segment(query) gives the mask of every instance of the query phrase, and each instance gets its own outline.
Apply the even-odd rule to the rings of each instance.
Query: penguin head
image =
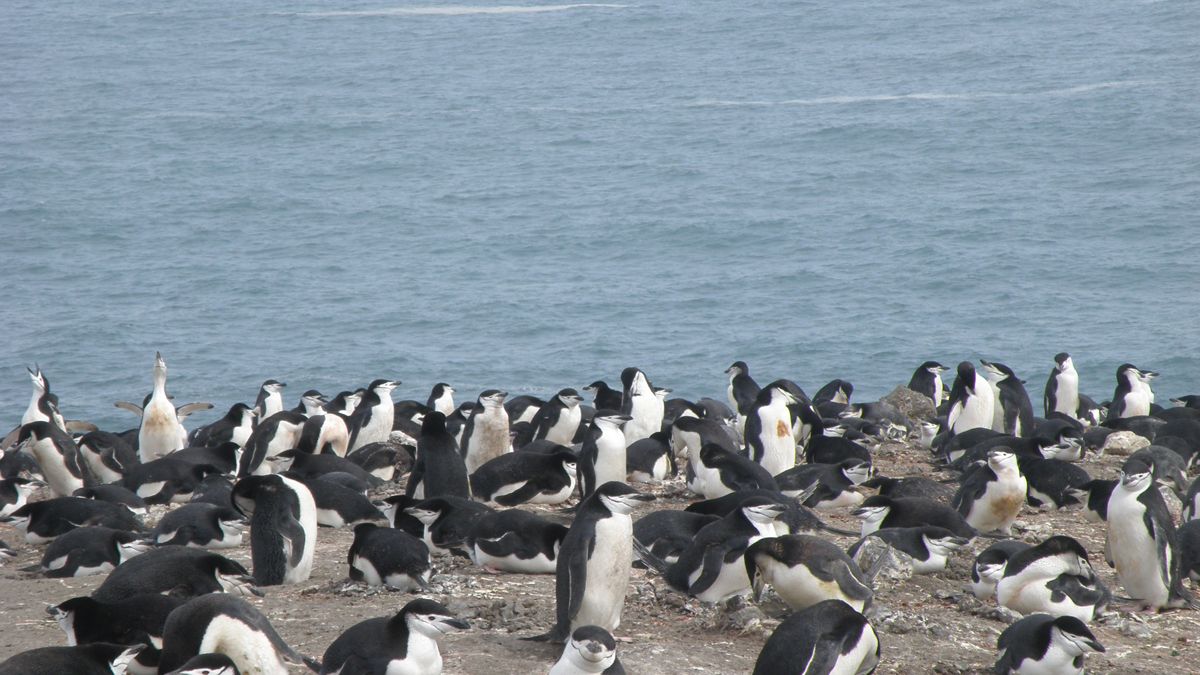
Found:
[[[1153,472],[1151,466],[1141,459],[1135,458],[1126,461],[1122,467],[1120,475],[1120,486],[1130,492],[1140,493],[1149,487],[1153,480]]]
[[[619,429],[633,418],[612,410],[598,410],[593,417],[593,424],[602,428],[612,428]]]
[[[49,390],[48,382],[40,369],[40,367],[35,364],[34,368],[27,368],[34,389],[39,395],[44,394]]]
[[[442,434],[446,433],[446,417],[442,412],[432,411],[425,414],[421,424],[421,434],[425,435]]]
[[[616,659],[616,642],[610,633],[601,627],[590,625],[578,627],[572,634],[569,643],[564,649],[574,651],[582,661],[592,664],[603,664],[606,669]]]
[[[922,528],[921,537],[927,549],[944,557],[948,557],[954,552],[968,544],[970,540],[955,535],[950,531],[940,527],[932,526]]]
[[[141,539],[135,539],[133,533],[128,533],[130,537],[118,537],[116,546],[120,562],[123,563],[154,548],[152,541]]]
[[[765,537],[751,544],[744,553],[744,562],[747,576],[751,581],[751,585],[753,597],[756,602],[761,602],[765,594],[765,587],[772,582],[766,575],[769,568],[765,563],[769,559],[780,560],[782,553],[782,537]]]
[[[271,393],[277,393],[282,391],[286,386],[286,384],[273,379],[268,379],[261,384],[261,389]]]
[[[577,472],[577,466],[578,460],[576,455],[568,449],[564,448],[554,452],[551,457],[560,462],[564,470],[573,477]]]
[[[598,380],[582,388],[585,391],[594,395],[598,392],[606,390],[610,387],[602,380]]]
[[[575,389],[571,388],[565,388],[558,392],[557,397],[561,403],[570,409],[576,408],[583,401],[583,397],[579,395]]]
[[[871,463],[858,458],[852,458],[841,461],[838,465],[843,475],[854,485],[861,485],[872,477],[873,473],[873,468]]]
[[[409,628],[435,640],[452,631],[470,629],[469,623],[456,617],[443,605],[432,600],[421,598],[410,602],[401,609],[396,618],[403,620]]]
[[[968,389],[974,390],[976,373],[974,366],[968,361],[963,361],[958,364],[956,372],[958,381]]]
[[[730,452],[718,444],[712,443],[705,443],[701,448],[699,455],[702,464],[709,467],[715,467],[727,463],[727,456]]]
[[[922,364],[920,368],[933,375],[938,376],[947,370],[947,367],[935,361],[927,361]]]
[[[1060,372],[1066,372],[1069,370],[1073,369],[1073,363],[1070,354],[1066,352],[1062,352],[1055,355],[1054,360],[1056,365],[1056,369]]]
[[[404,512],[412,516],[427,526],[432,525],[440,516],[443,510],[448,507],[448,503],[442,498],[432,498],[417,503],[404,509]]]
[[[987,463],[993,471],[998,471],[1016,467],[1016,457],[1010,448],[1003,447],[992,448],[988,453]]]
[[[594,494],[599,500],[610,512],[620,515],[629,515],[639,503],[653,501],[655,496],[642,493],[624,483],[617,481],[609,481],[598,487]]]
[[[667,396],[673,391],[669,388],[659,387],[652,387],[653,393],[659,400],[665,401]]]
[[[480,393],[477,400],[479,405],[487,409],[497,409],[502,407],[508,394],[503,391],[493,389],[489,389]]]
[[[160,352],[156,352],[154,369],[156,376],[160,371],[164,376],[167,372],[167,365]]]
[[[730,365],[724,372],[732,377],[735,377],[739,375],[749,375],[748,367],[745,362],[739,360]]]
[[[635,385],[639,385],[644,382],[648,385],[648,381],[644,373],[639,368],[633,367],[627,367],[622,372],[620,378],[625,392],[633,395],[649,392],[635,391]]]
[[[762,390],[759,396],[758,403],[776,405],[774,404],[791,405],[795,404],[800,401],[792,392],[780,384],[776,383],[772,383]]]
[[[887,497],[878,495],[866,499],[852,514],[867,523],[873,524],[878,523],[885,519],[893,506],[893,500]]]
[[[1083,577],[1086,581],[1091,582],[1095,577],[1095,572],[1090,564],[1086,550],[1079,542],[1070,536],[1062,535],[1057,535],[1049,538],[1029,551],[1019,554],[1015,554],[1013,558],[1039,559],[1051,557],[1058,558],[1070,574]]]
[[[752,523],[759,524],[771,524],[777,521],[787,510],[787,506],[766,497],[753,497],[742,502],[739,508],[746,519]]]
[[[1095,652],[1103,653],[1106,649],[1098,641],[1093,634],[1079,618],[1072,616],[1060,616],[1053,621],[1051,629],[1051,640],[1069,653],[1078,656]]]
[[[983,367],[985,378],[994,383],[1000,382],[1011,377],[1016,380],[1015,375],[1011,368],[1001,363],[991,362],[980,358],[980,362]]]
[[[381,399],[398,387],[401,383],[400,381],[396,381],[384,379],[376,379],[370,383],[367,389],[374,392],[381,397]]]

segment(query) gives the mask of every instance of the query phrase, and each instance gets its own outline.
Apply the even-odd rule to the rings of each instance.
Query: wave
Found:
[[[916,101],[967,101],[993,99],[1009,99],[1060,96],[1069,96],[1107,89],[1129,88],[1153,84],[1159,82],[1154,80],[1122,80],[1080,85],[1064,88],[1024,92],[974,92],[960,93],[926,92],[903,94],[889,94],[854,96],[830,96],[801,99],[765,100],[736,100],[706,99],[690,103],[688,107],[748,107],[793,106],[847,105],[863,103],[878,103]]]
[[[320,17],[361,17],[384,16],[450,16],[541,13],[565,11],[581,9],[621,9],[629,6],[618,4],[578,3],[561,5],[493,6],[411,6],[371,10],[310,12],[298,13],[297,16]]]

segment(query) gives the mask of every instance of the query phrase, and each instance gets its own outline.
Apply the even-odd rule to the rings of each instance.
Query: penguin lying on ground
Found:
[[[162,651],[159,668],[164,672],[179,667],[200,653],[222,653],[229,657],[243,673],[260,673],[264,675],[285,675],[289,672],[287,664],[307,664],[315,670],[316,664],[298,654],[285,643],[262,613],[242,599],[223,593],[212,593],[191,599],[170,614],[164,626]]]
[[[860,612],[870,605],[873,595],[869,580],[847,554],[831,542],[811,535],[787,535],[760,539],[749,546],[744,555],[744,563],[756,600],[761,601],[766,584],[771,585],[779,596],[793,609],[801,610],[828,599],[840,599]]]
[[[898,528],[882,528],[867,535],[851,546],[847,552],[850,557],[861,563],[857,555],[866,540],[873,537],[885,542],[889,546],[913,558],[913,572],[919,574],[927,574],[944,570],[950,556],[968,543],[969,539],[957,536],[944,528],[933,526],[917,526]]]
[[[1005,540],[994,543],[978,554],[972,566],[970,589],[975,596],[982,600],[987,600],[994,595],[998,581],[1003,577],[1008,560],[1014,555],[1029,548],[1029,544],[1015,540]]]
[[[827,600],[790,615],[775,630],[762,648],[755,665],[753,675],[778,675],[782,673],[846,673],[865,674],[873,672],[881,657],[878,637],[865,617],[841,600]]]
[[[997,639],[997,648],[1001,653],[993,672],[999,675],[1083,674],[1085,654],[1106,651],[1083,622],[1072,616],[1053,617],[1047,614],[1034,614],[1023,618],[1006,628]]]
[[[113,673],[124,673],[128,665],[142,649],[142,645],[131,647],[108,643],[95,643],[81,646],[37,648],[18,653],[0,663],[0,675],[62,675],[66,673],[81,675],[109,675]]]
[[[345,673],[404,673],[438,675],[442,672],[441,639],[451,631],[469,629],[469,623],[456,617],[444,606],[429,599],[416,599],[408,603],[394,616],[368,619],[353,625],[335,639],[325,651],[319,673],[326,675]]]
[[[103,527],[86,527],[72,530],[55,539],[46,547],[39,568],[44,575],[50,578],[81,577],[107,573],[124,562],[147,551],[150,547],[149,543],[143,541],[140,534]]]
[[[484,515],[476,520],[470,531],[466,543],[472,561],[486,571],[494,570],[522,573],[555,573],[558,554],[569,527],[547,521],[534,514],[516,509],[509,509]]]
[[[422,541],[401,530],[379,526],[373,523],[364,523],[354,527],[354,538],[347,555],[350,579],[363,582],[372,587],[382,586],[401,591],[409,591],[419,588],[426,588],[432,573],[428,549]]]
[[[1021,614],[1044,613],[1056,616],[1073,616],[1085,622],[1093,620],[1102,614],[1111,596],[1096,576],[1089,562],[1086,550],[1072,537],[1057,535],[1049,538],[1036,546],[1014,553],[1008,560],[1003,574],[996,586],[997,603]]]

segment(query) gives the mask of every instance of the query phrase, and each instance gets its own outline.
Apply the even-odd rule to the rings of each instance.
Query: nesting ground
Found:
[[[742,603],[719,607],[707,606],[671,591],[657,574],[634,569],[621,626],[616,632],[622,661],[629,673],[749,673],[765,640],[784,613],[783,605],[769,600],[760,608]],[[870,616],[883,643],[879,673],[990,673],[996,637],[1006,625],[1003,612],[963,591],[974,555],[990,542],[981,539],[959,554],[943,573],[897,581],[880,579]],[[538,634],[552,626],[555,609],[553,575],[487,574],[460,559],[443,557],[434,561],[438,572],[429,595],[472,622],[473,630],[447,637],[443,643],[446,673],[546,673],[560,653],[560,647],[522,641],[520,637]],[[415,595],[370,590],[347,581],[346,555],[353,533],[322,528],[312,578],[296,586],[268,588],[265,599],[253,599],[285,639],[301,653],[319,658],[338,633],[361,619],[392,614]],[[1120,607],[1092,627],[1108,652],[1088,657],[1089,673],[1200,673],[1200,613],[1185,610],[1159,614],[1132,613]],[[90,593],[104,577],[58,580],[39,578],[17,570],[38,560],[42,549],[27,544],[8,525],[0,525],[0,537],[18,551],[19,557],[0,569],[0,611],[5,625],[0,634],[0,659],[34,647],[65,644],[63,634],[45,612],[45,605]],[[1068,534],[1082,541],[1103,581],[1118,594],[1122,593],[1113,573],[1103,561],[1104,524],[1085,522],[1079,510],[1039,511],[1026,507],[1017,522],[1016,535],[1034,544],[1053,534]],[[887,476],[927,475],[941,479],[928,463],[929,452],[912,444],[887,443],[875,453],[876,470]],[[641,486],[660,497],[634,516],[663,508],[680,509],[690,503],[680,478],[657,486]],[[1114,477],[1122,457],[1090,457],[1083,465],[1095,477]],[[844,511],[821,514],[830,524],[857,531],[859,522]],[[224,553],[249,566],[249,545]],[[854,538],[828,535],[840,545],[849,546]],[[396,493],[399,485],[387,485],[374,496]],[[528,507],[558,518],[557,509]],[[1179,503],[1170,496],[1167,502],[1177,509]]]

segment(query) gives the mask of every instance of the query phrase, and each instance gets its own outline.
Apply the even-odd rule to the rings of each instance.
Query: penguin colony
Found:
[[[552,654],[530,643],[527,669],[561,675],[625,672],[618,642],[631,576],[684,599],[674,605],[730,611],[751,602],[771,608],[773,628],[754,664],[753,673],[869,673],[888,662],[888,642],[875,631],[877,590],[920,574],[955,580],[962,592],[998,608],[993,673],[1084,673],[1088,655],[1106,651],[1092,627],[1116,624],[1125,614],[1197,608],[1190,586],[1200,575],[1200,481],[1187,480],[1200,456],[1200,396],[1181,397],[1165,408],[1155,402],[1152,371],[1121,364],[1111,400],[1099,404],[1082,393],[1070,354],[1055,355],[1038,417],[1021,378],[1002,362],[959,363],[951,383],[939,362],[922,362],[899,399],[852,404],[853,385],[834,379],[810,397],[791,379],[759,385],[741,360],[729,367],[725,401],[672,399],[637,367],[623,370],[619,392],[600,380],[582,388],[594,405],[570,387],[545,400],[490,389],[456,408],[452,386],[439,382],[424,402],[392,400],[401,382],[385,379],[329,397],[309,389],[288,409],[282,382],[266,379],[251,405],[237,401],[218,421],[188,431],[183,422],[210,403],[176,404],[167,392],[167,361],[156,354],[149,393],[140,404],[117,402],[140,419],[132,429],[110,432],[64,417],[41,368],[29,369],[33,394],[16,427],[0,443],[0,517],[9,536],[26,540],[22,552],[0,544],[0,561],[29,556],[23,574],[56,578],[104,577],[89,595],[47,598],[47,613],[64,633],[63,642],[5,656],[0,673],[102,673],[442,673],[442,652],[469,623],[431,595],[439,574],[454,575],[456,556],[491,574],[553,574],[555,621],[523,639],[563,646]],[[321,654],[302,654],[287,643],[253,601],[274,587],[309,582],[322,527],[353,530],[353,540],[343,557],[346,582],[401,593],[391,614],[346,624]],[[1075,538],[1036,527],[1039,514],[1065,508],[1103,533],[1103,549],[1090,551]],[[888,477],[875,470],[873,454],[896,442],[924,446],[931,466]],[[1125,454],[1115,475],[1091,475],[1106,451]],[[686,510],[654,506],[655,494],[688,499]],[[850,513],[861,521],[856,532],[827,524]],[[1095,568],[1103,562],[1113,568],[1116,586],[1108,588]]]

